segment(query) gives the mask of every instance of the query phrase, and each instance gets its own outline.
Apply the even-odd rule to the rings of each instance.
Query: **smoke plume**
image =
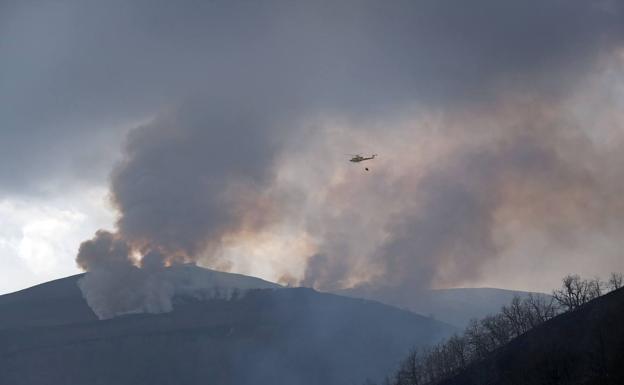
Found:
[[[564,254],[577,242],[602,236],[612,246],[622,228],[623,155],[613,147],[624,143],[617,106],[623,99],[622,10],[619,2],[533,1],[511,4],[485,0],[469,4],[457,1],[275,3],[238,5],[216,2],[204,8],[170,10],[157,4],[138,20],[142,27],[163,37],[170,54],[153,60],[154,82],[176,95],[155,109],[149,121],[129,132],[120,161],[111,174],[111,199],[119,215],[114,232],[101,231],[81,245],[76,262],[88,273],[80,284],[87,301],[104,318],[128,312],[169,310],[176,285],[161,279],[168,266],[195,263],[328,290],[353,288],[367,295],[395,299],[425,288],[456,285],[480,278],[488,267],[510,255],[535,252],[528,246],[543,242],[553,254]],[[370,172],[346,161],[345,152],[378,152],[380,157],[368,163]],[[587,250],[608,254],[603,242]],[[161,32],[154,20],[173,27]]]

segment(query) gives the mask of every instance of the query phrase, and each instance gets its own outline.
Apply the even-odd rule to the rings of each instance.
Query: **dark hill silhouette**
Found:
[[[435,342],[455,331],[453,327],[437,321],[372,301],[348,298],[301,288],[260,289],[249,291],[240,299],[199,301],[191,298],[176,298],[173,312],[153,315],[139,314],[98,321],[83,299],[75,283],[80,276],[73,276],[0,297],[0,384],[22,385],[57,384],[113,384],[117,385],[198,384],[358,384],[367,378],[378,379],[393,368],[411,347]]]
[[[455,376],[440,383],[444,385],[517,384],[565,384],[569,385],[610,384],[624,384],[624,289],[619,289],[582,305],[578,310],[562,314],[540,325],[495,351],[490,357],[470,366]]]
[[[52,281],[13,293],[0,296],[0,330],[16,327],[24,328],[26,327],[47,326],[70,324],[79,322],[96,321],[97,318],[85,301],[77,284],[78,279],[82,277],[82,274],[72,276]]]

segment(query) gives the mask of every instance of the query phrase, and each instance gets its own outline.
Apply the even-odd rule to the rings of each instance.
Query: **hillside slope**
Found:
[[[471,319],[480,319],[488,315],[498,313],[502,306],[509,304],[514,296],[526,297],[530,292],[508,290],[495,288],[453,288],[451,289],[427,290],[417,293],[411,294],[403,292],[392,292],[386,291],[378,292],[374,290],[358,289],[349,289],[335,292],[337,294],[360,298],[366,298],[402,308],[430,317],[455,326],[461,329],[465,328]]]
[[[619,289],[596,299],[586,304],[578,310],[560,315],[535,328],[496,351],[487,360],[474,364],[456,376],[443,382],[444,385],[516,384],[566,384],[570,385],[593,384],[624,384],[624,289]]]
[[[310,289],[260,289],[248,291],[243,297],[231,300],[215,299],[202,301],[188,297],[177,298],[173,312],[153,315],[143,314],[125,316],[99,322],[82,299],[75,285],[78,275],[9,295],[0,297],[0,384],[24,385],[55,384],[134,384],[252,384],[358,384],[368,378],[376,380],[392,369],[410,348],[436,341],[455,331],[453,327],[415,314],[375,302],[319,293]]]
[[[78,285],[84,274],[78,274],[31,287],[20,291],[0,296],[0,308],[2,312],[0,319],[0,329],[12,326],[46,326],[96,320],[95,315],[85,301]],[[198,296],[213,287],[219,287],[223,291],[228,288],[235,287],[241,290],[258,289],[274,289],[283,288],[280,285],[257,278],[237,274],[220,272],[202,268],[189,264],[183,264],[164,270],[162,277],[175,285],[177,292]]]

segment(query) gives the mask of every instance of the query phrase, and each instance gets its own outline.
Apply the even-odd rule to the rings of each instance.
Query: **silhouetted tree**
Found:
[[[416,350],[412,350],[408,355],[406,359],[402,362],[400,367],[396,375],[394,385],[420,385],[422,378],[422,363],[421,356]]]
[[[562,279],[562,288],[557,290],[553,291],[553,296],[558,303],[566,310],[574,310],[591,300],[600,296],[602,293],[601,283],[598,279],[588,280],[584,280],[578,275],[568,275]]]
[[[470,359],[470,354],[468,344],[466,338],[462,336],[456,334],[449,338],[446,344],[448,348],[450,354],[454,369],[460,369],[466,367]]]
[[[471,357],[478,360],[485,357],[494,349],[484,327],[483,327],[482,323],[475,319],[470,321],[470,322],[465,331],[465,337],[468,341]]]
[[[559,310],[554,297],[540,294],[536,294],[530,293],[524,300],[527,313],[527,316],[530,327],[529,329],[533,328],[542,323],[554,317],[558,314]]]
[[[426,348],[420,351],[411,351],[401,364],[393,379],[386,378],[384,385],[433,385],[453,376],[471,364],[486,358],[496,349],[506,344],[512,339],[521,335],[559,314],[561,310],[572,311],[593,299],[601,296],[604,290],[616,290],[624,285],[624,278],[622,274],[612,273],[608,282],[604,283],[597,278],[586,280],[577,275],[568,275],[562,279],[562,288],[554,291],[552,296],[532,293],[523,298],[516,296],[508,305],[501,307],[501,313],[487,316],[480,320],[472,319],[462,335],[454,335],[444,342]],[[556,357],[545,357],[541,374],[544,381],[567,378],[568,368]],[[603,366],[595,366],[600,373],[604,373]]]
[[[624,276],[622,273],[618,273],[612,272],[607,283],[607,287],[609,291],[613,291],[618,289],[624,286]]]
[[[506,320],[512,336],[516,337],[522,334],[553,317],[557,314],[558,310],[553,297],[549,296],[531,293],[527,297],[523,298],[516,296],[513,298],[510,304],[502,307],[501,314]]]
[[[501,313],[508,323],[514,336],[518,336],[528,331],[531,327],[529,309],[526,303],[518,296],[514,296],[510,304],[501,308]]]

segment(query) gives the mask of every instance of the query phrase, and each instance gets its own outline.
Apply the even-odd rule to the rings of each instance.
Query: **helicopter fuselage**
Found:
[[[370,157],[354,156],[354,157],[350,159],[350,161],[355,163],[363,161],[368,160],[374,159],[376,155],[374,155]]]

